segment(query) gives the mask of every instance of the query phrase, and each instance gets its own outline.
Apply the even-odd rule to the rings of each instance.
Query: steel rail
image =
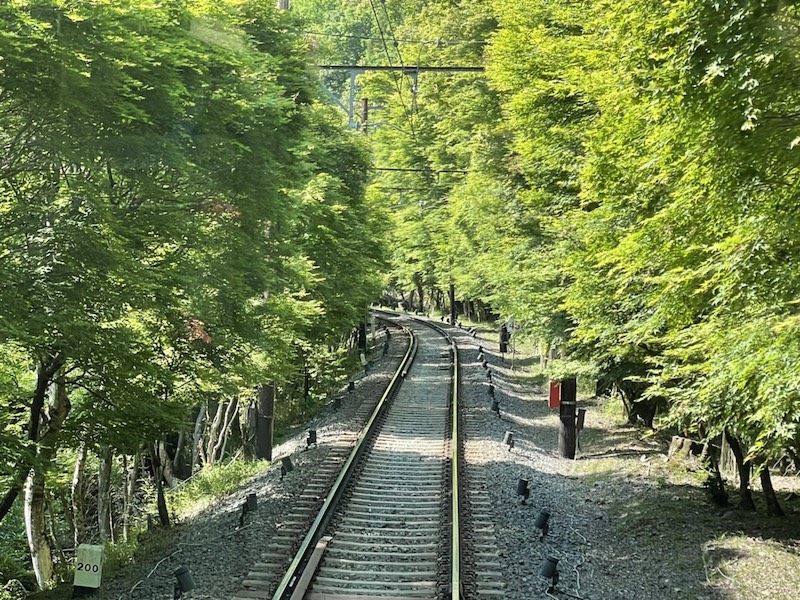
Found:
[[[460,389],[458,350],[454,339],[449,333],[437,324],[414,319],[431,327],[438,331],[450,342],[451,362],[452,367],[451,380],[452,384],[451,425],[451,499],[451,553],[450,600],[461,600],[461,546],[460,503],[461,488],[459,476],[459,456],[460,440],[458,424]]]
[[[459,476],[459,460],[460,438],[458,425],[459,419],[460,381],[459,373],[460,369],[458,358],[458,350],[454,340],[450,337],[452,346],[453,360],[453,368],[452,383],[453,387],[452,400],[451,461],[452,477],[451,481],[452,493],[451,576],[451,600],[459,600],[461,596],[461,582],[460,578],[461,570],[460,560],[461,556],[461,545],[460,504],[461,488]]]
[[[417,350],[418,341],[411,330],[403,327],[408,332],[411,341],[405,355],[387,388],[365,426],[348,458],[334,483],[287,571],[283,577],[271,600],[286,600],[292,594],[308,561],[330,518],[353,472],[357,459],[360,455],[365,442],[379,416],[383,411],[388,401],[397,390],[407,369],[407,365],[413,358]]]

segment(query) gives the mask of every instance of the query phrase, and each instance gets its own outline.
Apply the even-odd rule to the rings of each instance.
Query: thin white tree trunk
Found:
[[[127,458],[123,457],[124,462],[123,466],[125,474],[125,487],[123,497],[123,539],[128,542],[130,535],[131,524],[133,509],[133,504],[137,488],[140,462],[140,453],[136,452],[133,457],[132,463],[128,469]]]
[[[193,475],[197,467],[200,455],[202,444],[202,438],[203,426],[206,415],[206,405],[201,406],[196,419],[193,435],[192,448],[192,456],[190,468],[190,474]]]
[[[174,472],[174,464],[168,453],[165,442],[161,440],[157,442],[157,449],[160,463],[162,467],[163,477],[164,481],[166,481],[170,489],[174,489],[180,481],[176,476]]]
[[[38,586],[44,590],[53,579],[53,565],[51,549],[46,533],[45,497],[44,499],[45,486],[44,473],[38,469],[32,469],[25,483],[24,496],[24,515],[29,549],[32,563]]]
[[[25,484],[23,509],[28,543],[32,563],[38,586],[43,589],[52,582],[54,573],[52,554],[47,534],[45,502],[45,475],[55,456],[56,444],[62,425],[70,410],[70,405],[66,392],[64,380],[61,376],[48,389],[48,404],[44,409],[47,417],[42,420],[46,425],[40,433],[37,451],[37,465],[29,471]]]
[[[106,543],[110,538],[110,489],[111,469],[113,457],[113,452],[109,446],[105,446],[101,448],[100,459],[100,464],[98,474],[98,491],[97,506],[98,516],[99,538],[101,543]]]
[[[223,425],[214,448],[215,460],[223,460],[224,456],[224,451],[228,436],[229,431],[234,419],[237,414],[236,410],[238,407],[238,398],[234,397],[228,405],[225,416]]]
[[[73,472],[71,488],[71,497],[73,520],[73,536],[75,548],[85,540],[85,531],[84,484],[84,470],[88,452],[85,444],[81,443]]]
[[[218,402],[216,413],[208,433],[208,438],[206,442],[205,459],[205,463],[209,465],[213,465],[215,461],[215,452],[214,452],[219,432],[225,412],[225,402]]]

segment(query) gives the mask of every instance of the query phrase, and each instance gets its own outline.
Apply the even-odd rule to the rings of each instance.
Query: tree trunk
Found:
[[[720,469],[718,460],[715,454],[715,451],[711,444],[707,443],[704,449],[703,454],[709,465],[711,473],[710,480],[707,485],[709,493],[713,502],[719,506],[725,507],[729,505],[729,498]]]
[[[29,414],[28,431],[28,439],[36,444],[39,440],[39,435],[47,391],[50,386],[52,378],[65,362],[59,355],[46,362],[40,362],[37,368],[37,381]],[[10,487],[0,502],[0,522],[8,514],[28,477],[30,470],[34,466],[27,453],[20,458],[21,462]]]
[[[176,443],[174,456],[172,463],[175,475],[179,479],[188,478],[192,473],[186,474],[186,468],[184,455],[185,453],[185,437],[184,432],[180,431],[178,435],[178,438]]]
[[[53,564],[51,550],[47,535],[45,503],[45,475],[51,465],[56,453],[56,445],[61,429],[70,409],[63,377],[60,377],[49,389],[49,401],[47,406],[43,408],[45,415],[41,421],[46,424],[41,431],[37,431],[38,445],[36,456],[36,466],[30,470],[25,485],[24,515],[29,549],[37,583],[42,590],[53,580]]]
[[[100,462],[98,474],[98,482],[97,503],[98,523],[99,539],[101,544],[107,543],[110,538],[110,525],[111,471],[113,456],[113,452],[109,446],[102,446],[100,453]]]
[[[191,474],[192,476],[197,468],[202,446],[202,441],[203,425],[206,417],[207,405],[205,404],[199,407],[198,415],[195,420],[195,425],[193,433],[191,467],[190,465]]]
[[[265,384],[259,387],[255,443],[255,455],[257,459],[261,459],[272,460],[273,430],[275,394],[275,384]]]
[[[72,509],[74,527],[73,528],[73,536],[75,547],[76,547],[85,540],[86,523],[84,499],[85,481],[84,470],[88,452],[85,444],[81,443],[75,465],[73,475],[71,487]]]
[[[421,281],[417,280],[416,282],[417,293],[419,297],[419,310],[424,312],[424,290]]]
[[[123,467],[125,474],[125,487],[123,497],[123,539],[127,542],[130,538],[131,523],[133,511],[133,505],[136,493],[139,473],[140,459],[140,453],[136,452],[133,456],[133,461],[128,469],[127,458],[123,455]]]
[[[252,400],[247,407],[246,411],[240,411],[240,416],[239,423],[243,454],[245,461],[252,461],[255,457],[255,437],[257,414],[257,410]]]
[[[53,508],[53,496],[52,492],[46,492],[46,512],[48,516],[48,531],[47,533],[50,547],[54,549],[57,557],[57,566],[54,570],[57,580],[62,581],[63,574],[66,572],[67,562],[65,555],[57,534],[57,527],[55,515]],[[65,510],[64,513],[69,513],[69,510]]]
[[[215,415],[210,428],[209,427],[208,436],[205,445],[205,464],[210,465],[214,465],[214,450],[224,414],[225,414],[225,402],[218,402]]]
[[[155,442],[149,450],[153,467],[153,473],[156,490],[157,507],[160,524],[165,528],[169,528],[171,524],[163,486],[163,468],[160,463],[158,448],[159,442]]]
[[[238,414],[238,398],[234,397],[228,406],[225,417],[224,424],[220,437],[214,451],[217,456],[217,460],[222,461],[224,458],[227,442],[232,425]]]
[[[45,496],[45,478],[43,469],[32,469],[25,485],[24,504],[24,515],[30,556],[38,586],[44,590],[53,580],[53,565],[51,549],[46,533]]]
[[[744,452],[737,438],[731,434],[727,429],[724,434],[731,451],[734,455],[739,476],[739,508],[747,510],[755,510],[755,506],[750,488],[751,461],[745,461]]]
[[[771,477],[768,465],[765,460],[762,463],[762,468],[759,474],[762,488],[765,498],[768,516],[782,517],[786,516],[779,502],[771,481]]]
[[[162,470],[162,479],[166,482],[170,489],[176,488],[180,481],[175,474],[174,464],[172,459],[169,455],[166,444],[162,439],[157,444],[157,449],[159,456],[159,460]]]

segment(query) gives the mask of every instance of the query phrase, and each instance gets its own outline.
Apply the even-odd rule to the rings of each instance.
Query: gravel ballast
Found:
[[[495,514],[495,525],[506,582],[504,600],[526,600],[551,597],[561,598],[662,600],[666,598],[708,600],[718,598],[693,559],[701,554],[690,526],[672,521],[620,521],[620,506],[630,505],[634,517],[636,502],[657,502],[658,494],[667,493],[641,478],[585,478],[574,466],[585,458],[574,461],[557,457],[558,412],[548,408],[543,392],[518,377],[520,370],[512,370],[508,360],[501,362],[494,331],[477,338],[455,328],[463,368],[462,407],[483,426],[466,441],[467,464],[485,478]],[[378,361],[367,376],[361,377],[338,411],[328,408],[307,426],[317,429],[319,446],[306,451],[304,429],[274,449],[274,458],[290,455],[296,468],[281,483],[277,466],[256,477],[236,493],[222,499],[181,525],[177,543],[171,548],[138,563],[104,584],[99,600],[133,598],[146,600],[172,597],[173,571],[181,565],[190,569],[198,585],[188,598],[203,599],[231,598],[241,588],[241,581],[268,545],[305,485],[303,473],[310,473],[326,459],[325,441],[353,432],[352,417],[360,399],[380,395],[390,376],[390,370],[402,353],[401,342],[394,335],[390,355]],[[478,361],[478,345],[483,345],[502,416],[491,413],[486,372]],[[549,556],[557,558],[560,580],[556,589],[547,592],[549,581],[538,575],[542,561]],[[240,508],[249,493],[257,493],[258,509],[247,516],[244,528],[239,527]],[[549,533],[544,537],[532,524],[541,508],[551,511]],[[524,505],[515,493],[518,479],[529,481],[530,497]],[[515,444],[511,451],[503,442],[504,433],[513,430]],[[688,551],[693,560],[683,563],[674,557]],[[587,415],[587,428],[594,425],[592,410]]]

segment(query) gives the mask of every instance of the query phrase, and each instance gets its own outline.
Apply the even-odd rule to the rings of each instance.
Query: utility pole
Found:
[[[270,384],[262,384],[258,389],[257,416],[255,438],[255,452],[256,458],[261,459],[272,460],[275,390],[275,383]]]
[[[561,381],[560,418],[558,445],[559,456],[566,458],[575,459],[577,437],[576,434],[577,424],[576,399],[577,385],[576,378],[568,378]]]
[[[368,102],[368,98],[364,97],[366,98],[362,98],[362,124],[363,132],[366,136],[369,133],[368,128],[368,117],[369,111]]]

